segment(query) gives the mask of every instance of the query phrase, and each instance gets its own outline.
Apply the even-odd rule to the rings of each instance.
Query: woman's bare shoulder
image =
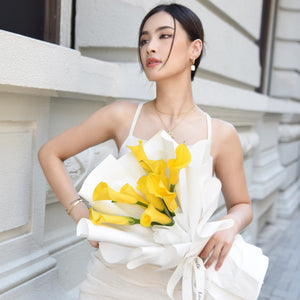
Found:
[[[230,123],[226,121],[220,119],[214,118],[212,118],[212,132],[217,138],[222,140],[235,137],[237,134],[235,127]]]
[[[213,152],[218,156],[221,152],[224,153],[232,151],[239,150],[241,146],[240,144],[240,140],[237,132],[234,126],[230,123],[226,121],[218,119],[213,118],[212,121],[212,142]]]
[[[123,140],[125,139],[128,134],[130,127],[138,106],[138,104],[134,102],[128,101],[118,100],[111,104],[110,104],[96,112],[96,116],[95,116],[98,121],[98,126],[99,131],[103,131],[103,129],[109,126],[110,136],[118,144],[116,145],[121,145]]]
[[[116,108],[123,110],[124,109],[129,110],[136,109],[138,105],[138,103],[132,101],[122,100],[117,100],[111,104]]]
[[[138,104],[130,101],[121,100],[117,100],[117,101],[107,105],[98,111],[99,113],[102,111],[106,111],[106,112],[119,117],[127,117],[127,114],[131,114],[135,112]]]
[[[95,125],[100,126],[102,129],[108,126],[114,131],[120,130],[120,127],[126,126],[129,121],[134,115],[137,108],[137,104],[133,102],[127,101],[119,100],[107,105],[106,105],[98,110],[92,115],[90,119],[94,121]]]

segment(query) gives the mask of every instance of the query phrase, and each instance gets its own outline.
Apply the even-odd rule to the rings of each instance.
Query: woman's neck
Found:
[[[162,82],[156,82],[156,107],[161,111],[175,116],[183,113],[190,109],[194,103],[193,99],[191,83],[190,79],[188,80],[182,78],[172,79],[165,80]]]

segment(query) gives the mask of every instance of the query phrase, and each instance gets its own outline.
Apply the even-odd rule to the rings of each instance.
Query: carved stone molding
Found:
[[[289,142],[294,141],[300,139],[300,125],[298,124],[282,124],[280,125],[279,126],[279,138],[280,142]]]
[[[284,169],[281,165],[279,160],[279,156],[277,148],[273,148],[259,154],[256,158],[254,165],[252,182],[249,191],[252,197],[257,200],[262,200],[268,196],[271,193],[278,189],[282,183],[285,177]]]
[[[253,152],[256,147],[258,146],[259,142],[259,138],[258,134],[255,131],[251,130],[253,131],[243,132],[239,132],[239,136],[241,143],[244,156],[248,156],[252,155]]]
[[[262,118],[263,114],[262,112],[254,111],[243,110],[230,108],[217,107],[204,105],[201,105],[201,100],[199,106],[205,111],[209,113],[212,117],[224,120],[232,124],[237,127],[251,127],[255,126],[258,121]]]
[[[300,139],[299,141],[287,142],[283,143],[282,141],[279,145],[279,150],[281,163],[285,166],[289,165],[290,164],[294,161],[298,159],[299,159],[300,153]]]
[[[295,161],[289,165],[285,168],[285,179],[280,186],[280,189],[283,190],[287,189],[288,187],[296,181],[299,176],[299,171],[300,159],[299,161]]]
[[[115,145],[113,141],[108,141],[108,142],[94,146],[64,161],[64,164],[69,174],[73,184],[77,191],[79,190],[84,180],[87,176],[107,155],[112,154],[117,157],[117,150]],[[58,201],[57,200],[48,184],[47,195],[47,204]]]
[[[285,190],[280,192],[279,195],[279,199],[277,205],[277,212],[279,216],[284,217],[289,217],[295,210],[300,203],[300,181],[298,180],[292,184]]]
[[[281,122],[283,124],[295,124],[300,123],[300,114],[298,113],[285,113],[282,115]]]
[[[258,236],[265,224],[269,222],[274,222],[276,218],[276,204],[278,197],[278,192],[276,189],[263,199],[263,201],[254,199],[253,204],[253,220],[250,225],[247,228],[248,233],[251,237],[251,242],[256,244]]]

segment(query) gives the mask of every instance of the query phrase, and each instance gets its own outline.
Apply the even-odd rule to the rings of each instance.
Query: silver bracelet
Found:
[[[83,202],[83,198],[82,200],[80,197],[74,200],[70,203],[70,207],[67,209],[66,210],[68,214],[69,216],[73,208],[79,204],[79,203]]]

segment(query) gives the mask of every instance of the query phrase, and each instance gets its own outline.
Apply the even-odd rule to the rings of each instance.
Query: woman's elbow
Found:
[[[46,142],[39,150],[37,154],[38,159],[41,165],[42,165],[50,158],[53,153],[52,154],[51,148],[49,144],[49,142]]]
[[[248,225],[249,224],[253,221],[253,209],[252,204],[250,201],[249,208],[249,212],[248,217],[249,221]]]

